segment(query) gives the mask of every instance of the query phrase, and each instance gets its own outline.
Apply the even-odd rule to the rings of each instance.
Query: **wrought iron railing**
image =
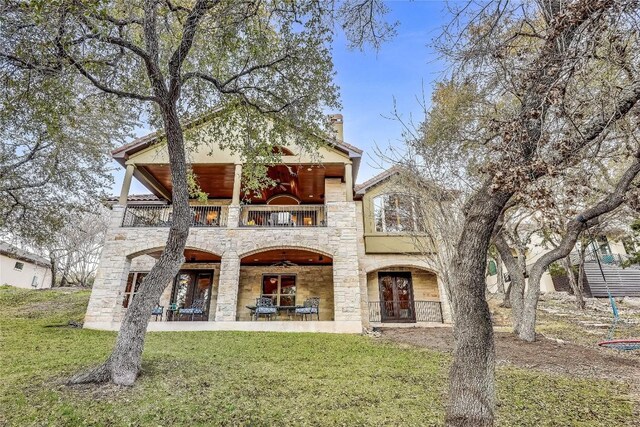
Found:
[[[369,302],[369,322],[392,322],[407,321],[426,322],[434,322],[443,323],[443,317],[441,303],[437,301],[414,301],[413,308],[408,301],[389,301],[383,302],[378,301],[374,302]],[[411,311],[415,309],[415,314]]]
[[[239,223],[240,227],[268,227],[272,228],[289,227],[326,227],[326,211],[324,205],[282,205],[278,206],[266,205],[246,205],[241,207]]]
[[[124,227],[169,227],[173,219],[173,210],[172,206],[164,205],[129,205],[125,209],[122,225]],[[207,205],[205,206],[192,206],[191,209],[192,220],[191,227],[227,227],[228,207],[217,205]]]

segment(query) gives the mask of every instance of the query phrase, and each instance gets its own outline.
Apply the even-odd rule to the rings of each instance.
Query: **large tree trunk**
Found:
[[[512,308],[510,299],[510,295],[512,287],[513,282],[509,280],[509,284],[508,284],[503,298],[503,302],[501,304],[502,307],[507,308]]]
[[[480,427],[493,425],[495,405],[495,353],[491,317],[485,294],[485,266],[489,244],[495,223],[510,195],[504,193],[492,194],[487,184],[472,197],[466,207],[466,217],[461,238],[457,246],[457,252],[452,263],[453,278],[451,295],[452,299],[454,326],[454,339],[455,345],[449,379],[449,396],[446,419],[446,425],[452,427],[471,426]]]
[[[189,230],[190,220],[189,198],[187,184],[187,169],[182,129],[180,124],[175,105],[163,106],[163,116],[170,162],[171,166],[173,217],[165,248],[158,261],[144,279],[138,292],[126,312],[112,353],[104,364],[90,372],[81,374],[71,379],[70,383],[100,382],[109,381],[121,385],[132,385],[140,373],[142,354],[147,326],[153,309],[158,302],[163,291],[178,272],[184,260],[184,250]]]
[[[57,260],[52,251],[50,254],[50,261],[51,281],[51,288],[54,288],[56,285],[56,266]]]
[[[563,258],[563,266],[566,270],[569,283],[573,293],[576,298],[576,305],[578,309],[585,310],[585,302],[583,297],[582,290],[579,283],[579,279],[574,272],[570,256],[570,255]]]
[[[495,245],[500,255],[504,262],[511,279],[509,298],[509,304],[512,309],[512,317],[513,333],[518,334],[522,320],[524,304],[523,296],[525,287],[525,278],[524,273],[518,260],[514,257],[508,244],[502,233],[498,233],[495,237]]]

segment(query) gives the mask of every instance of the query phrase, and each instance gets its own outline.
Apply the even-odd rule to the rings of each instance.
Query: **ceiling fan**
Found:
[[[297,264],[287,260],[282,260],[284,261],[279,261],[273,264],[270,265],[273,267],[294,267],[299,265]]]
[[[292,267],[297,266],[299,265],[288,260],[286,260],[286,253],[284,250],[282,253],[282,260],[275,263],[270,266],[277,267]]]

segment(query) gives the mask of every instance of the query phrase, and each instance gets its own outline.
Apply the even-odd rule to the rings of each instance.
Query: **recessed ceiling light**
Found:
[[[313,259],[309,259],[309,261],[313,261]]]
[[[309,198],[313,198],[314,196],[313,195],[309,195]]]
[[[312,171],[312,169],[313,168],[309,167],[308,166],[307,171]]]
[[[254,259],[254,261],[259,261],[259,259]]]

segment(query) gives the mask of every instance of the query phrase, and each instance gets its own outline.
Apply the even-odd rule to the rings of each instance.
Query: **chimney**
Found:
[[[342,114],[331,114],[327,117],[329,117],[329,121],[334,131],[334,137],[339,141],[344,141],[343,124],[343,118]]]

